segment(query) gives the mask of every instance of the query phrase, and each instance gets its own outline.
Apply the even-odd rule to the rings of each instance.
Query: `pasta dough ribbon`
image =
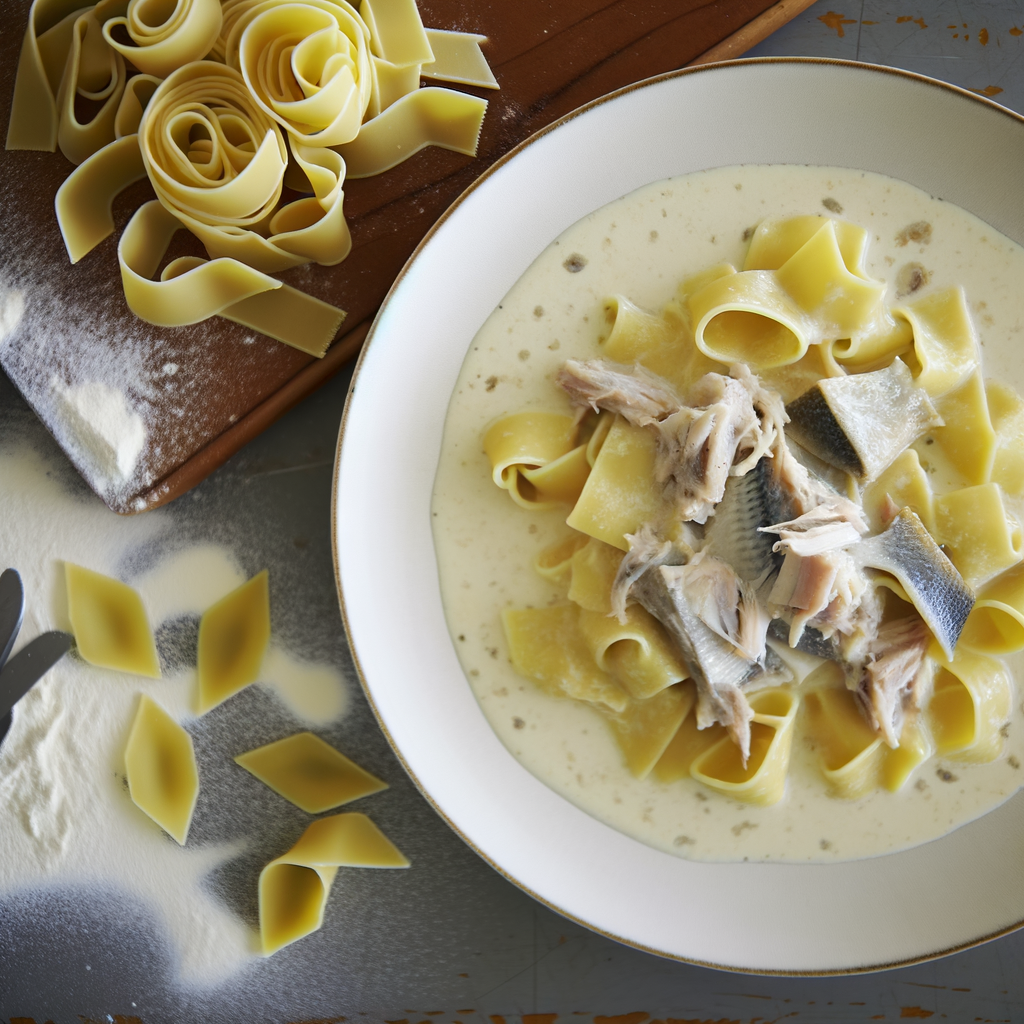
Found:
[[[953,287],[932,294],[910,305],[897,309],[896,313],[909,321],[913,330],[913,351],[921,370],[916,375],[916,383],[927,391],[931,397],[937,398],[956,389],[980,365],[980,350],[967,308],[962,287]]]
[[[107,43],[142,72],[162,78],[187,63],[201,59],[208,54],[221,30],[222,11],[219,0],[177,0],[173,4],[163,0],[129,0],[125,15],[110,17],[103,22],[103,36]],[[133,42],[129,44],[118,41],[112,32],[122,25]]]
[[[215,62],[196,62],[172,74],[155,92],[145,112],[140,129],[140,146],[149,176],[160,201],[204,243],[211,258],[234,258],[264,273],[275,273],[313,261],[328,266],[342,261],[351,249],[351,240],[343,211],[344,160],[336,153],[293,144],[292,156],[315,195],[278,208],[289,154],[280,127],[252,100],[239,73]]]
[[[345,315],[341,310],[290,287],[238,261],[221,257],[210,262],[192,257],[175,260],[164,269],[159,282],[151,280],[175,232],[183,225],[157,201],[150,201],[138,210],[121,235],[118,252],[126,300],[130,308],[141,318],[161,326],[179,326],[200,321],[219,314],[320,358],[332,341]]]
[[[55,207],[59,227],[72,264],[76,263],[115,231],[111,205],[114,198],[132,183],[147,177],[139,148],[137,135],[129,135],[106,146],[79,165],[61,185],[55,197]]]
[[[477,97],[447,89],[427,87],[405,95],[376,117],[365,123],[355,140],[338,148],[346,161],[350,178],[360,178],[379,174],[399,164],[427,146],[433,145],[470,156],[475,156],[487,102]]]
[[[76,165],[114,139],[114,118],[125,86],[126,72],[122,58],[108,47],[102,36],[101,23],[105,13],[120,0],[103,0],[95,7],[68,0],[34,0],[21,50],[6,144],[6,149],[52,151],[57,147]],[[79,122],[74,109],[76,95],[102,104],[90,122]]]
[[[319,819],[313,822],[289,851],[267,864],[259,876],[259,909],[261,938],[264,955],[268,955],[320,928],[328,896],[339,867],[388,868],[407,868],[410,862],[384,835],[367,816],[357,813],[346,813]]]

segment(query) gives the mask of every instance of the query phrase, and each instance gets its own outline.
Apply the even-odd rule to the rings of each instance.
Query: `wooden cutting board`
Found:
[[[430,147],[384,175],[345,183],[345,209],[353,237],[352,254],[337,267],[304,266],[281,275],[283,280],[346,310],[349,314],[325,359],[317,360],[220,318],[183,328],[159,328],[137,319],[125,305],[116,254],[119,232],[136,208],[154,195],[147,182],[139,182],[114,202],[116,233],[76,265],[70,265],[55,220],[52,197],[72,166],[60,153],[0,152],[0,206],[4,235],[0,274],[0,364],[92,487],[114,511],[127,514],[159,506],[187,491],[347,362],[358,349],[381,302],[416,245],[455,198],[492,163],[530,135],[584,103],[632,82],[683,67],[728,39],[713,57],[736,56],[809,4],[809,0],[521,0],[419,0],[425,25],[487,35],[484,48],[501,90],[475,90],[489,102],[476,158]],[[145,436],[133,476],[115,485],[104,479],[70,423],[58,395],[72,387],[98,381],[120,391],[145,424]],[[0,17],[0,109],[8,111],[29,4],[6,4]],[[196,240],[180,231],[167,258],[203,251]]]

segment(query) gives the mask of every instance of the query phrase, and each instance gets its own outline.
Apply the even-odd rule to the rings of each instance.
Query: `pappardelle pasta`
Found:
[[[605,721],[627,771],[659,792],[682,781],[742,804],[767,807],[783,799],[794,745],[812,754],[821,793],[848,800],[905,791],[927,764],[987,763],[1003,757],[1015,686],[1001,657],[1024,648],[1024,533],[1014,511],[1022,490],[1018,441],[1024,403],[1013,389],[983,379],[979,341],[963,288],[953,282],[901,296],[867,272],[870,231],[840,216],[807,214],[764,218],[748,233],[743,261],[720,262],[681,279],[669,303],[655,314],[621,294],[582,314],[602,322],[591,353],[572,352],[545,384],[551,399],[497,416],[481,435],[493,481],[523,513],[563,518],[566,525],[534,556],[532,568],[551,588],[547,602],[501,609],[504,651],[515,671],[550,697],[574,701]]]

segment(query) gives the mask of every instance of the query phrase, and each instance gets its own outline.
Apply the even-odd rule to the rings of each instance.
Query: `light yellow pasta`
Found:
[[[153,75],[138,74],[129,79],[120,100],[114,122],[114,137],[119,140],[129,135],[137,134],[144,111],[161,80]]]
[[[988,380],[985,384],[987,403],[992,427],[995,437],[995,450],[989,478],[1000,485],[1006,493],[1018,497],[1024,497],[1024,400],[1010,388]]]
[[[784,218],[765,218],[753,232],[743,266],[743,270],[778,270],[823,228],[829,217],[815,215]],[[868,236],[864,229],[847,221],[831,220],[837,244],[845,269],[853,275],[868,279],[862,265],[867,250]]]
[[[72,265],[77,262],[114,231],[112,200],[130,184],[147,176],[135,135],[131,135],[107,145],[80,164],[62,184],[56,193],[55,202],[58,223]]]
[[[924,388],[933,398],[938,398],[960,386],[980,365],[980,352],[977,339],[971,322],[962,288],[954,287],[935,292],[911,304],[897,309],[896,313],[909,321],[913,330],[913,355],[917,364],[915,376],[917,385]]]
[[[206,610],[200,621],[197,652],[198,702],[200,714],[205,713],[256,680],[269,642],[270,621],[268,573],[265,569]]]
[[[989,483],[974,487],[964,488],[936,497],[934,503],[935,528],[934,536],[969,585],[977,587],[1019,562],[1024,554],[1024,533],[1019,522],[1007,512],[998,484]]]
[[[841,671],[834,665],[832,674],[839,675],[838,685],[817,689],[807,694],[803,701],[808,713],[810,735],[814,738],[821,770],[832,792],[839,797],[855,801],[878,786],[888,749],[883,740],[867,723],[852,692],[842,685]]]
[[[618,683],[597,666],[579,626],[580,609],[575,604],[562,604],[543,608],[506,610],[502,611],[502,621],[512,663],[518,672],[540,684],[543,690],[553,696],[571,698],[606,707],[615,712],[623,711],[628,705],[629,697]]]
[[[159,679],[161,674],[159,660],[151,627],[140,597],[136,591],[122,582],[71,563],[65,563],[65,573],[69,616],[79,655],[88,662],[98,666]]]
[[[421,74],[426,78],[498,90],[498,84],[479,45],[488,38],[478,34],[444,30],[425,29],[427,40],[434,60],[422,65]]]
[[[927,718],[938,755],[956,760],[970,762],[987,762],[995,759],[1002,752],[1003,740],[1001,731],[1011,711],[1012,685],[1006,669],[1000,662],[984,655],[961,650],[952,662],[938,657],[939,667],[934,678],[934,691],[927,708]]]
[[[483,447],[491,463],[494,482],[507,491],[514,501],[524,507],[546,508],[575,503],[590,472],[586,445],[577,445],[577,428],[573,418],[564,414],[530,411],[505,416],[494,422],[485,433]]]
[[[142,695],[129,735],[124,755],[127,781],[131,798],[136,805],[181,845],[185,843],[199,793],[198,771],[191,736],[148,696]]]
[[[533,561],[534,570],[545,579],[568,592],[573,572],[573,556],[583,547],[592,542],[586,536],[572,530],[565,538],[541,550]]]
[[[980,592],[960,636],[960,644],[979,653],[1002,656],[1024,649],[1024,561],[992,580]]]
[[[872,532],[880,532],[889,524],[884,514],[888,506],[887,498],[897,510],[909,506],[918,516],[930,533],[934,530],[934,497],[928,477],[921,465],[917,450],[906,449],[877,477],[866,486],[862,495],[862,506],[867,516]]]
[[[759,805],[769,805],[781,799],[784,793],[795,721],[799,702],[793,691],[779,688],[764,690],[751,696],[749,701],[754,714],[750,726],[750,754],[745,767],[739,747],[727,736],[698,756],[691,764],[691,775],[700,782],[736,800]]]
[[[693,689],[679,686],[670,686],[649,699],[630,701],[626,709],[618,713],[604,713],[629,770],[637,778],[645,779],[660,760],[694,704]]]
[[[360,13],[369,29],[375,54],[393,64],[402,67],[432,63],[435,57],[414,0],[361,0]]]
[[[163,78],[183,65],[203,58],[209,53],[221,29],[222,14],[220,0],[177,0],[173,3],[163,0],[129,0],[124,15],[107,18],[103,25],[103,36],[107,43],[143,73]],[[115,32],[121,26],[131,39],[131,44],[121,43]]]
[[[622,550],[629,550],[625,535],[635,533],[643,523],[659,519],[663,511],[663,499],[654,478],[655,439],[652,433],[631,425],[619,416],[614,422],[596,460],[580,496],[567,520],[570,527]]]
[[[364,814],[348,813],[319,819],[313,822],[289,851],[266,865],[259,876],[259,913],[262,950],[266,956],[319,929],[322,923],[326,901],[339,867],[388,868],[407,868],[410,862]]]
[[[317,814],[386,789],[388,785],[360,767],[313,733],[301,732],[236,756],[234,761],[280,795],[308,813]]]
[[[636,701],[644,702],[669,687],[686,679],[688,672],[673,651],[664,634],[663,627],[642,607],[634,605],[627,608],[625,624],[607,613],[581,608],[579,615],[580,630],[596,664],[607,673]]]
[[[702,730],[697,728],[695,713],[690,712],[684,719],[653,768],[653,775],[659,782],[670,783],[689,777],[692,764],[701,754],[729,736],[723,726],[716,724]],[[695,686],[691,681],[679,684],[680,689],[690,692],[689,702],[692,708],[696,698]]]
[[[567,597],[584,608],[607,616],[612,610],[610,596],[612,585],[622,560],[622,550],[595,539],[588,538],[587,543],[573,554],[571,561],[571,578]]]
[[[979,372],[974,371],[961,386],[936,400],[935,407],[945,424],[932,428],[926,438],[914,445],[926,461],[928,440],[932,439],[941,452],[968,484],[982,484],[989,480],[996,453],[996,441],[990,418],[984,383]]]

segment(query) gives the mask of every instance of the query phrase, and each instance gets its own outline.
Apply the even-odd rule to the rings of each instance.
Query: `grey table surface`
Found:
[[[374,816],[416,865],[398,881],[367,871],[330,901],[324,931],[210,989],[184,985],[177,979],[172,946],[149,908],[117,888],[49,886],[0,895],[0,1021],[215,1022],[368,1020],[548,1024],[557,1019],[629,1024],[668,1019],[683,1024],[792,1020],[824,1022],[940,1018],[957,1022],[1024,1020],[1024,931],[930,963],[868,975],[792,978],[733,974],[670,961],[616,943],[560,917],[497,874],[455,836],[408,780],[373,719],[354,674],[339,616],[331,557],[330,497],[335,444],[350,373],[340,374],[171,508],[176,537],[228,544],[249,569],[269,566],[279,593],[301,593],[302,608],[289,608],[274,622],[293,642],[340,667],[348,683],[351,710],[325,736],[391,784],[374,804]],[[752,51],[752,55],[829,56],[894,66],[956,83],[1024,113],[1024,2],[969,0],[917,3],[822,0]],[[0,375],[0,444],[29,443],[45,454],[54,472],[86,502],[92,500],[59,450],[4,376]],[[210,890],[248,921],[254,920],[253,886],[259,858],[242,859],[210,881]],[[243,712],[268,713],[253,695]],[[201,764],[206,736],[196,735]]]

